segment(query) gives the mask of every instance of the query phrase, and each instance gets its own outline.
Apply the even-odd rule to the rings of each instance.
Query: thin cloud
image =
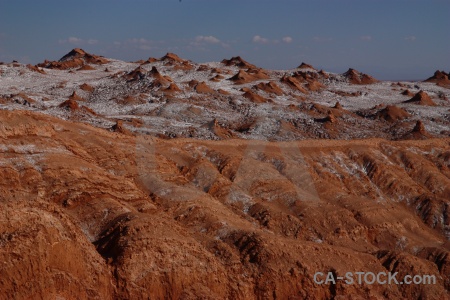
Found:
[[[133,38],[127,40],[123,42],[116,42],[114,43],[115,45],[120,47],[121,46],[125,48],[133,48],[146,51],[152,50],[156,50],[160,48],[159,45],[163,42],[159,41],[156,41],[150,40],[143,38]]]
[[[285,43],[292,43],[293,39],[292,37],[288,36],[284,37],[283,36],[282,41]]]
[[[93,45],[98,43],[98,40],[94,39],[91,39],[85,40],[81,38],[75,37],[68,37],[70,38],[58,40],[60,44],[69,44],[78,46],[80,45],[84,45],[88,44],[89,45]]]
[[[195,39],[196,42],[202,42],[216,44],[220,43],[220,40],[217,38],[213,36],[205,36],[199,35],[201,36],[197,36]]]
[[[255,35],[252,40],[253,43],[262,44],[268,44],[270,42],[269,39],[261,37],[260,35]]]
[[[361,36],[360,39],[360,40],[367,41],[371,41],[372,40],[372,36],[368,35],[363,35],[365,36]]]
[[[135,38],[127,40],[127,42],[134,44],[147,44],[151,43],[151,41],[144,38]]]
[[[408,36],[404,38],[404,40],[411,41],[412,41],[412,42],[416,40],[416,36]]]
[[[256,44],[278,44],[281,42],[288,44],[293,42],[293,38],[289,36],[282,37],[280,42],[280,39],[270,39],[263,37],[259,35],[255,35],[252,39],[252,42]]]
[[[76,44],[80,44],[84,41],[82,39],[74,37],[69,37],[67,40],[68,43],[76,45]]]
[[[207,36],[199,35],[194,38],[194,40],[189,43],[189,47],[194,48],[198,48],[202,50],[207,50],[206,46],[207,44],[216,45],[220,45],[225,48],[229,48],[229,44],[222,41],[216,37],[212,36]]]

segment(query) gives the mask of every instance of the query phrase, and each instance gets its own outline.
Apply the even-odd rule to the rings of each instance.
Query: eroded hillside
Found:
[[[2,299],[177,299],[322,299],[351,294],[355,299],[444,299],[450,295],[450,142],[449,138],[400,141],[373,139],[347,141],[317,140],[275,142],[235,139],[212,141],[188,139],[166,139],[115,132],[30,111],[4,111],[0,112],[0,287]],[[320,285],[313,282],[314,272],[330,272],[337,274],[361,271],[436,275],[436,285]]]

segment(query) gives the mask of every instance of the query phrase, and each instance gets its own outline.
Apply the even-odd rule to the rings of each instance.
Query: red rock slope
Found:
[[[380,139],[348,141],[321,140],[279,143],[240,140],[206,141],[187,139],[164,140],[126,135],[30,112],[0,110],[0,292],[5,299],[259,299],[327,299],[348,296],[370,299],[444,299],[449,297],[450,281],[449,205],[450,193],[450,139],[393,142]],[[334,272],[337,276],[356,271],[375,272],[399,272],[399,276],[429,274],[437,277],[436,285],[318,285],[313,281],[314,272]]]

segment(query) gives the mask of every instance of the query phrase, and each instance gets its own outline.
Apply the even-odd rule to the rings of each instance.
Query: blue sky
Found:
[[[173,52],[184,58],[197,62],[218,61],[238,55],[263,68],[280,69],[294,68],[304,61],[327,71],[342,72],[351,67],[370,74],[380,79],[423,79],[430,76],[437,69],[450,71],[450,0],[326,0],[270,0],[181,0],[80,0],[76,1],[52,0],[0,0],[0,61],[8,62],[15,59],[25,63],[38,63],[45,59],[56,60],[76,46],[92,53],[129,61],[151,57],[160,57],[167,52]]]

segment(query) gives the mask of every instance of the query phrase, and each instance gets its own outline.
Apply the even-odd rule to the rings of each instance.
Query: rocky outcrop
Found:
[[[60,108],[64,108],[71,111],[74,111],[79,109],[79,106],[77,101],[73,99],[70,99],[63,102],[59,105]]]
[[[266,92],[266,93],[273,94],[280,96],[284,94],[283,90],[274,82],[272,81],[265,83],[262,82],[257,84],[253,86],[254,89]]]
[[[78,68],[85,69],[94,69],[88,65],[90,64],[97,65],[101,65],[105,64],[109,62],[106,58],[99,56],[90,54],[79,48],[75,48],[65,55],[58,61],[51,61],[53,62],[46,61],[42,63],[37,65],[38,67],[63,70],[70,69]]]
[[[411,116],[410,115],[407,111],[402,108],[393,105],[389,105],[379,111],[375,116],[376,118],[383,119],[389,122],[394,122],[406,119]]]
[[[312,65],[302,62],[298,67],[300,69],[307,69],[316,70]]]
[[[406,103],[410,103],[419,105],[430,106],[436,106],[436,104],[427,93],[423,91],[419,91],[418,93],[414,95],[415,96],[410,99],[403,102]]]
[[[429,78],[424,81],[427,82],[433,82],[440,86],[446,87],[450,87],[450,83],[449,74],[443,71],[441,71],[437,70],[432,77]]]
[[[226,66],[234,66],[238,67],[242,69],[254,69],[257,67],[254,65],[249,63],[243,59],[239,56],[235,56],[237,57],[233,57],[230,59],[224,59],[220,62]]]
[[[247,88],[243,88],[242,91],[244,92],[243,97],[244,97],[250,100],[251,102],[256,103],[264,103],[268,101],[268,100],[254,92],[251,89]]]
[[[245,70],[239,70],[235,75],[228,79],[234,82],[236,84],[242,84],[249,83],[253,81],[265,79],[269,79],[269,76],[261,69],[249,69]]]
[[[284,76],[279,80],[284,83],[285,83],[290,87],[293,89],[305,94],[309,93],[308,92],[296,78],[291,76]]]
[[[343,76],[347,78],[350,83],[355,84],[361,85],[372,84],[378,82],[378,80],[371,76],[360,72],[354,69],[350,68],[349,70],[344,73],[343,72]]]
[[[206,94],[212,94],[216,92],[208,86],[205,82],[200,82],[194,88],[197,93]]]

